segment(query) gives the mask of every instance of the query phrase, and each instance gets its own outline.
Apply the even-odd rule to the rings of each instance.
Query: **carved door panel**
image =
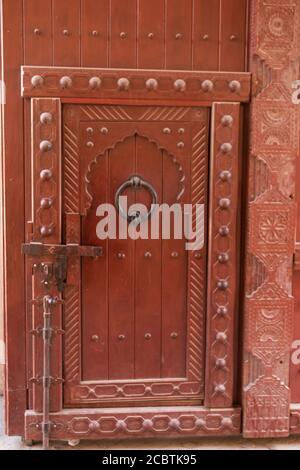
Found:
[[[102,247],[104,256],[94,259],[71,258],[69,264],[64,311],[64,398],[66,406],[115,406],[190,403],[201,404],[204,396],[204,319],[206,267],[206,248],[187,251],[185,238],[176,239],[171,229],[171,239],[162,239],[162,225],[155,239],[123,239],[119,232],[120,225],[127,230],[130,221],[117,217],[116,239],[99,240],[100,205],[107,204],[115,205],[117,190],[125,183],[123,195],[128,197],[127,204],[145,204],[149,209],[152,202],[171,205],[206,204],[207,182],[209,109],[196,107],[109,106],[95,105],[67,105],[63,113],[64,144],[63,161],[63,184],[65,243]],[[132,182],[135,175],[146,183],[146,187],[136,186]],[[143,219],[139,230],[149,223]],[[197,225],[194,214],[193,229]]]

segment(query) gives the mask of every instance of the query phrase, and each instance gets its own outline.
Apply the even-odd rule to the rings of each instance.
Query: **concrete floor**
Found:
[[[82,443],[76,447],[70,447],[66,442],[53,442],[51,445],[52,450],[138,450],[161,450],[159,449],[198,450],[300,450],[300,438],[294,438],[275,440],[245,440],[241,438],[229,438],[225,439],[207,438],[168,440],[169,439],[138,440],[134,441],[130,440],[116,441],[104,442],[106,441],[91,442],[87,441]],[[0,450],[41,450],[41,445],[35,445],[32,447],[28,447],[23,444],[21,439],[17,437],[8,437],[4,435],[3,422],[3,398],[0,397]]]

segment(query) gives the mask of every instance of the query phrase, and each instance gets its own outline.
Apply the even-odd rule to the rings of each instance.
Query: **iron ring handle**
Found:
[[[125,218],[129,223],[135,220],[140,223],[145,220],[150,218],[154,210],[158,200],[157,192],[152,185],[144,180],[138,175],[134,175],[122,184],[118,189],[115,196],[115,206],[123,218]],[[132,215],[128,215],[120,203],[120,198],[122,194],[127,188],[133,188],[135,191],[141,188],[145,188],[150,193],[152,198],[151,208],[142,218],[139,211]]]

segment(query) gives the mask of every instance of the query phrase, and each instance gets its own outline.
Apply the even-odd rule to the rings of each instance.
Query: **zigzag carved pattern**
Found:
[[[184,116],[188,114],[191,108],[185,107],[179,107],[175,108],[165,107],[164,108],[160,107],[150,107],[147,111],[142,114],[139,118],[140,121],[159,121],[157,120],[166,121],[178,121],[182,120]]]
[[[74,380],[78,381],[80,373],[80,354],[79,350],[80,338],[80,292],[77,286],[66,288],[65,297],[65,338],[65,378],[66,382],[74,381]]]
[[[65,203],[65,211],[71,213],[77,213],[79,210],[79,196],[80,192],[79,181],[79,146],[78,137],[66,124],[64,127],[64,148],[65,160],[64,164],[65,176],[65,183],[64,187],[65,195],[64,199]]]
[[[202,263],[195,259],[191,258],[190,263],[190,281],[189,285],[190,311],[190,328],[189,351],[189,373],[191,378],[197,380],[201,380],[203,369],[203,360],[204,314],[203,303],[204,281],[204,275]],[[207,134],[207,126],[206,123],[194,137],[193,142],[191,182],[191,186],[192,190],[191,199],[193,205],[200,204],[205,202],[206,186]],[[195,218],[193,223],[195,231],[197,219]]]
[[[117,106],[98,106],[92,105],[94,106],[82,106],[80,109],[88,118],[92,120],[125,121],[132,121],[132,117],[121,107]]]

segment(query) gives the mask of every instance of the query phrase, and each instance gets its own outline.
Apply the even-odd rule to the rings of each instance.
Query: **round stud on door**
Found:
[[[45,153],[46,152],[51,151],[52,149],[52,145],[50,141],[45,140],[40,143],[40,151]]]
[[[98,37],[99,35],[99,31],[97,30],[93,30],[91,34],[92,34],[93,37]]]
[[[232,151],[233,147],[231,143],[226,143],[228,142],[224,143],[223,143],[220,148],[223,153],[226,154],[230,153]]]
[[[174,87],[176,91],[183,92],[186,90],[186,81],[182,79],[177,79],[174,83]]]
[[[90,77],[89,83],[89,87],[92,89],[96,89],[100,88],[100,87],[102,83],[101,79],[98,77],[92,77],[91,79]]]
[[[216,336],[216,340],[219,342],[224,343],[226,343],[228,338],[227,339],[227,334],[224,332],[218,332]]]
[[[232,175],[230,171],[227,171],[225,170],[220,173],[220,178],[223,182],[227,182],[231,179]]]
[[[146,333],[145,335],[145,339],[148,340],[149,340],[153,337],[152,336],[150,333]]]
[[[40,204],[41,208],[46,209],[50,209],[52,207],[53,203],[53,199],[51,198],[42,198]]]
[[[220,369],[224,369],[226,366],[226,359],[222,358],[217,358],[216,361],[215,366],[216,364],[216,367]]]
[[[152,257],[152,256],[151,252],[146,252],[144,256],[146,259],[151,259]]]
[[[145,419],[143,422],[143,429],[147,430],[151,430],[153,426],[153,424],[151,420],[149,419]]]
[[[221,120],[221,122],[224,127],[228,127],[232,126],[233,122],[233,117],[230,115],[224,115]]]
[[[94,147],[94,143],[92,141],[88,141],[86,145],[88,148],[93,148]]]
[[[221,423],[222,427],[232,428],[233,426],[233,422],[231,417],[223,417]]]
[[[230,41],[232,41],[232,42],[237,40],[237,36],[233,34],[229,37]]]
[[[214,85],[212,81],[210,80],[205,80],[201,83],[201,87],[204,92],[209,92],[213,91],[214,87]]]
[[[206,41],[209,39],[209,35],[208,34],[204,34],[202,37],[203,40]]]
[[[61,88],[66,89],[71,88],[72,86],[72,79],[68,76],[63,76],[60,80],[60,84]]]
[[[118,336],[118,340],[120,341],[124,341],[126,337],[124,336],[126,335],[121,334],[119,335]]]
[[[70,36],[70,31],[68,29],[64,29],[62,32],[64,36]]]
[[[154,34],[155,33],[151,32],[150,33],[149,32],[147,36],[148,38],[149,39],[153,39],[154,38]]]
[[[91,421],[89,424],[89,430],[92,432],[97,432],[100,428],[100,424],[96,421]]]
[[[227,290],[229,286],[229,282],[226,280],[219,280],[217,283],[217,287],[218,289],[223,291]]]
[[[228,263],[230,258],[228,253],[221,253],[218,257],[218,259],[219,263],[224,264]]]
[[[38,36],[41,35],[41,30],[39,28],[35,28],[33,32],[34,32],[34,34]]]
[[[178,40],[182,39],[183,38],[183,34],[181,33],[176,33],[175,35],[175,39]]]
[[[182,149],[185,147],[185,143],[184,142],[180,142],[177,144],[177,148]]]
[[[172,429],[178,430],[180,427],[180,421],[177,419],[170,419],[169,423],[169,427]]]
[[[219,201],[219,206],[220,208],[226,210],[224,209],[229,209],[229,208],[231,204],[231,202],[229,198],[221,198]]]
[[[219,393],[224,395],[226,392],[226,388],[224,384],[219,384],[217,385],[216,385],[214,389],[215,393]]]
[[[36,75],[31,78],[31,83],[34,88],[36,88],[40,87],[44,84],[44,80],[42,76],[38,75]]]
[[[171,129],[169,128],[164,128],[163,131],[164,134],[169,134],[167,135],[171,134]]]
[[[230,230],[228,226],[223,226],[219,228],[219,232],[220,236],[225,237],[229,235],[230,234]]]
[[[157,90],[158,86],[158,81],[155,79],[151,78],[146,81],[146,88],[149,90]]]
[[[227,307],[223,306],[220,306],[219,308],[218,306],[217,313],[219,316],[226,316],[228,314],[228,310]]]
[[[104,127],[102,127],[100,131],[102,133],[100,134],[107,135],[109,132],[108,128]]]
[[[91,340],[93,342],[99,342],[100,339],[98,335],[92,335]]]
[[[172,338],[170,339],[176,340],[178,337],[179,336],[177,332],[172,332],[170,336]]]
[[[49,181],[52,177],[53,175],[52,170],[48,169],[45,169],[40,172],[40,179],[43,181]]]
[[[121,40],[122,39],[126,39],[127,37],[127,36],[126,32],[121,32],[120,35]]]
[[[51,236],[53,233],[53,228],[48,226],[43,226],[40,228],[40,232],[43,237]]]
[[[178,259],[179,257],[179,253],[177,252],[172,252],[171,257],[174,259]]]
[[[53,119],[53,115],[51,113],[47,112],[40,114],[40,122],[43,124],[48,124],[52,123]]]
[[[130,86],[130,81],[126,78],[123,77],[119,79],[117,83],[119,90],[125,91],[129,90]]]
[[[240,92],[241,88],[241,83],[239,81],[235,80],[234,80],[230,82],[228,86],[229,86],[230,91],[235,92],[233,93],[237,93]]]
[[[126,257],[125,253],[124,253],[121,252],[117,254],[117,258],[121,260],[124,260]]]

